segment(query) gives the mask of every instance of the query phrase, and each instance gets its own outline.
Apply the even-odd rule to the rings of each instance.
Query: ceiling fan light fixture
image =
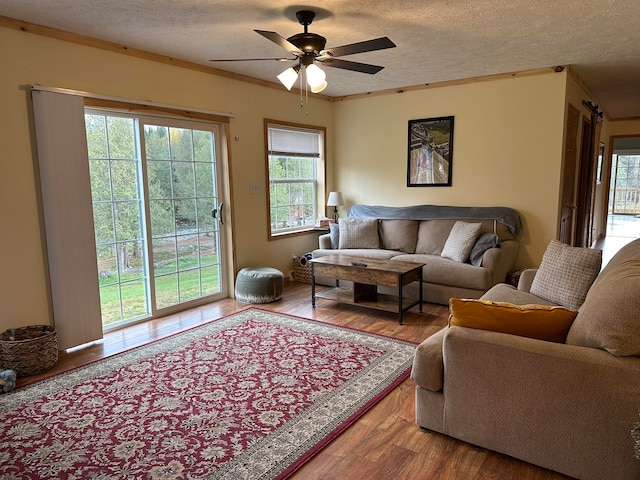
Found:
[[[291,90],[296,81],[298,77],[299,65],[297,65],[287,69],[278,75],[277,76],[278,80],[288,89],[286,90]]]
[[[326,86],[326,76],[325,72],[316,65],[312,63],[306,67],[306,74],[307,82],[313,93],[314,89],[322,87],[319,91],[323,90]]]
[[[328,84],[325,80],[322,84],[317,87],[310,87],[311,92],[314,93],[319,93],[323,91],[328,85]]]

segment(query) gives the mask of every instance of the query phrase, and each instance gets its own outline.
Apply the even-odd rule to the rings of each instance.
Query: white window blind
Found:
[[[269,155],[294,156],[299,156],[320,158],[320,144],[318,140],[318,132],[311,132],[303,130],[291,129],[292,128],[283,129],[273,125],[269,125]]]

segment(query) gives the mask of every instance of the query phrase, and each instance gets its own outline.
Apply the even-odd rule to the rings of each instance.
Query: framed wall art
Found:
[[[407,187],[439,186],[452,186],[452,164],[454,121],[453,116],[426,119],[408,120],[408,152]]]

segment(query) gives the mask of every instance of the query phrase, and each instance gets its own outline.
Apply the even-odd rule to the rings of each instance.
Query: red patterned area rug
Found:
[[[250,308],[207,324],[27,386],[0,397],[0,479],[93,479],[97,480],[148,479],[281,479],[287,477],[408,376],[415,348],[413,343],[297,317]]]

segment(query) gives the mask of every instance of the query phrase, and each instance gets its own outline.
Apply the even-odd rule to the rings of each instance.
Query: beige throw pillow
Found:
[[[468,260],[472,249],[480,233],[481,227],[481,223],[469,223],[460,221],[456,221],[446,241],[442,251],[441,256],[462,263]]]
[[[545,251],[541,264],[532,283],[530,292],[546,300],[566,307],[573,310],[578,310],[583,303],[588,291],[600,270],[602,259],[602,250],[596,249],[573,247],[556,240],[552,240]]]
[[[380,245],[378,230],[378,219],[339,218],[339,249],[377,249]]]

